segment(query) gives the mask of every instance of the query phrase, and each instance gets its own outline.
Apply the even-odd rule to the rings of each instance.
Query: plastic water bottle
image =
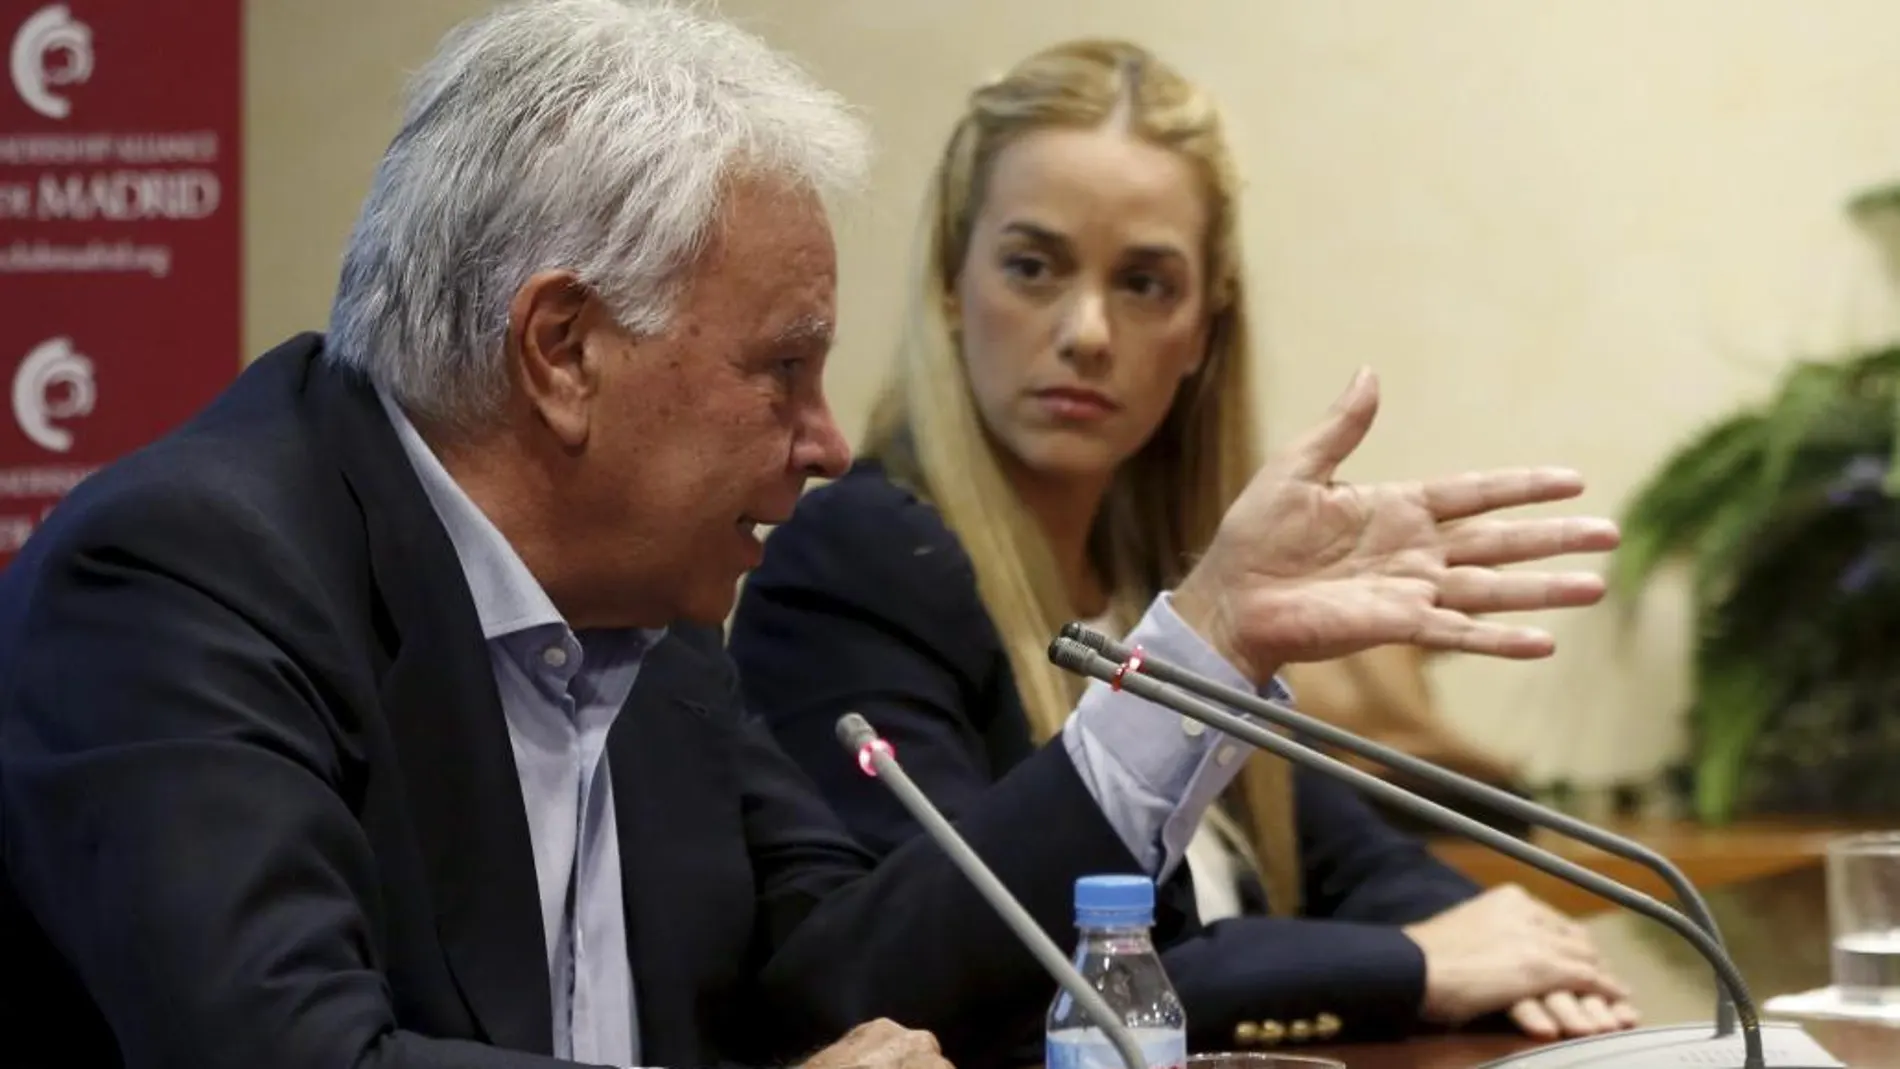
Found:
[[[1089,876],[1076,881],[1074,905],[1079,937],[1073,964],[1132,1031],[1150,1069],[1181,1069],[1187,1061],[1185,1014],[1151,939],[1155,889],[1152,880],[1138,876]],[[1066,990],[1059,990],[1047,1016],[1045,1058],[1047,1069],[1125,1069],[1120,1053]]]

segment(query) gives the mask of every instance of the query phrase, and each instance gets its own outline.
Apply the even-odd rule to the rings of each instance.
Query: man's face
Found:
[[[733,186],[665,334],[637,338],[600,313],[584,315],[578,342],[595,382],[584,400],[586,435],[563,468],[562,513],[578,517],[570,544],[595,565],[584,569],[608,589],[583,594],[594,626],[656,626],[678,621],[719,624],[731,610],[738,579],[763,559],[757,528],[788,519],[808,477],[836,477],[848,466],[851,454],[822,393],[822,372],[834,329],[836,256],[825,213],[816,196],[757,181]]]

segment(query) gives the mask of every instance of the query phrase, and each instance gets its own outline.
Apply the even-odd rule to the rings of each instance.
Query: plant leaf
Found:
[[[1846,389],[1854,380],[1840,364],[1805,362],[1797,365],[1784,376],[1782,385],[1764,415],[1760,500],[1767,502],[1782,490],[1797,452],[1810,438],[1814,430],[1845,397]]]
[[[1758,483],[1763,446],[1763,419],[1757,412],[1744,411],[1713,424],[1672,456],[1662,469],[1637,490],[1620,521],[1623,542],[1610,561],[1606,582],[1609,592],[1630,607],[1655,569],[1671,558],[1692,549],[1722,505],[1748,495],[1749,488]]]
[[[1694,808],[1699,820],[1709,824],[1724,824],[1733,818],[1744,768],[1757,736],[1782,697],[1762,662],[1752,658],[1716,655],[1700,658],[1696,681],[1696,696],[1691,715],[1696,740]]]

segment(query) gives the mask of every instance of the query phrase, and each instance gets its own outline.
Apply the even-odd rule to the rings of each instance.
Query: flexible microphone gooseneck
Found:
[[[1669,885],[1688,917],[1725,951],[1725,944],[1705,900],[1684,873],[1663,856],[1644,845],[1428,761],[1378,743],[1287,707],[1144,654],[1139,669],[1142,673],[1225,706],[1236,708],[1283,728],[1412,775],[1456,795],[1460,795],[1532,825],[1555,831],[1651,870]],[[1129,661],[1131,649],[1076,621],[1064,626],[1060,636],[1080,643],[1118,663]],[[1716,1032],[1725,1036],[1735,1029],[1735,1007],[1717,978]]]
[[[1718,1069],[1846,1069],[1797,1026],[1778,1025],[1764,1031],[1743,977],[1716,940],[1682,914],[1651,897],[1268,730],[1233,713],[1220,709],[1146,674],[1149,662],[1138,648],[1119,664],[1072,638],[1057,637],[1048,654],[1056,665],[1161,705],[1299,765],[1343,781],[1431,823],[1463,835],[1668,926],[1689,943],[1710,963],[1740,1017],[1740,1051],[1734,1034],[1711,1034],[1707,1025],[1652,1028],[1572,1040],[1491,1063],[1497,1069],[1576,1069],[1615,1066],[1619,1069]],[[1280,705],[1272,705],[1277,718],[1304,718]],[[1766,1058],[1763,1032],[1774,1038],[1773,1061]]]
[[[1002,883],[901,768],[889,743],[879,737],[864,716],[852,711],[838,719],[835,730],[838,740],[856,759],[862,772],[883,782],[997,912],[1020,941],[1113,1044],[1127,1069],[1148,1069],[1146,1058],[1132,1032]]]

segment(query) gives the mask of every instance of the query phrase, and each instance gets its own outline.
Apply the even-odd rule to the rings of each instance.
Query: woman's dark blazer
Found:
[[[806,494],[792,519],[769,535],[763,564],[745,583],[728,638],[747,700],[867,847],[888,853],[921,829],[884,787],[861,774],[836,741],[833,724],[847,710],[862,713],[893,744],[909,775],[952,818],[1034,749],[1007,657],[978,593],[969,556],[933,508],[870,461],[861,461],[843,478]],[[1351,1039],[1389,1037],[1414,1030],[1423,993],[1425,960],[1399,926],[1428,918],[1476,894],[1475,886],[1379,819],[1349,786],[1300,769],[1294,791],[1305,900],[1301,918],[1264,917],[1258,881],[1249,881],[1255,913],[1203,926],[1193,919],[1186,865],[1162,897],[1186,903],[1187,922],[1157,934],[1169,974],[1183,1000],[1195,1049],[1231,1049],[1251,1036]]]

